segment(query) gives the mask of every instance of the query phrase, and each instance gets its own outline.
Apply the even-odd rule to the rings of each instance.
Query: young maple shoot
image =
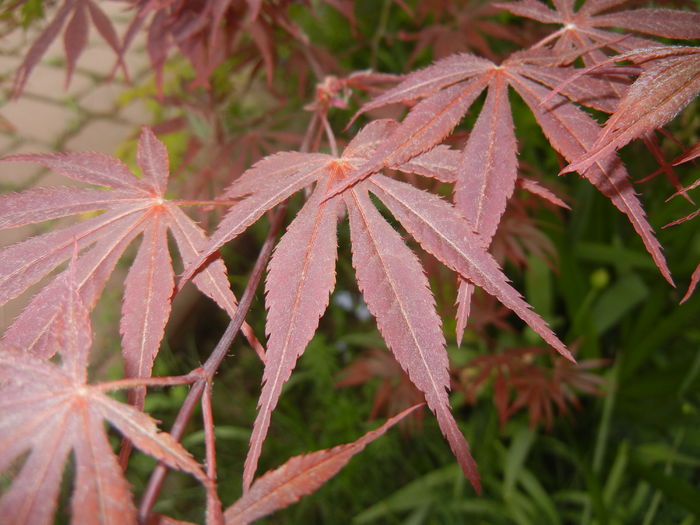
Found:
[[[108,421],[138,448],[169,467],[190,473],[206,488],[206,524],[248,523],[286,506],[317,489],[367,445],[420,406],[408,408],[353,442],[293,458],[255,479],[273,413],[297,363],[318,330],[336,283],[339,220],[348,217],[351,261],[360,291],[390,352],[424,399],[463,472],[478,493],[482,489],[477,464],[450,408],[451,377],[443,325],[424,265],[388,218],[389,214],[421,249],[455,273],[456,283],[456,341],[460,345],[470,314],[476,286],[511,311],[565,359],[552,377],[525,359],[544,350],[518,347],[472,360],[480,375],[461,387],[470,396],[492,375],[501,425],[526,402],[533,406],[531,421],[551,423],[552,406],[575,402],[566,381],[593,395],[601,381],[585,371],[603,362],[589,359],[578,366],[568,348],[514,288],[491,252],[519,187],[557,206],[568,207],[562,199],[520,170],[516,137],[511,95],[521,98],[552,148],[568,163],[561,172],[577,171],[627,217],[666,282],[674,283],[660,244],[616,150],[637,138],[648,140],[695,98],[700,90],[700,52],[696,46],[667,46],[647,36],[681,40],[700,39],[700,13],[664,8],[619,9],[624,0],[570,0],[498,2],[489,7],[560,27],[539,39],[511,38],[524,46],[498,61],[485,39],[473,31],[459,43],[472,44],[481,56],[462,48],[400,78],[373,72],[343,72],[340,65],[302,31],[288,2],[250,0],[164,1],[129,0],[131,21],[120,39],[108,15],[92,0],[63,0],[25,55],[15,77],[13,92],[18,97],[52,42],[62,31],[68,84],[86,47],[90,21],[116,56],[115,68],[126,72],[125,57],[140,31],[144,32],[158,96],[164,95],[167,60],[176,50],[194,69],[188,88],[205,92],[211,119],[222,114],[212,81],[222,66],[264,75],[269,92],[286,103],[274,83],[292,69],[300,69],[298,92],[304,92],[306,70],[316,73],[318,84],[305,136],[290,132],[284,138],[298,143],[297,150],[266,155],[244,171],[240,154],[229,167],[236,178],[213,200],[172,200],[165,195],[171,174],[168,150],[148,125],[142,128],[137,147],[138,176],[120,160],[100,153],[15,154],[3,161],[35,163],[90,187],[35,188],[0,195],[0,230],[82,214],[84,219],[0,249],[0,306],[41,282],[42,287],[0,339],[0,472],[27,456],[0,499],[0,517],[16,524],[51,523],[57,511],[62,472],[72,452],[77,472],[71,501],[72,523],[173,522],[150,511],[162,483],[162,466],[156,467],[138,511],[103,426]],[[212,393],[216,391],[214,376],[239,326],[264,365],[261,390],[242,475],[243,495],[236,503],[219,501]],[[151,378],[175,295],[189,280],[234,320],[206,364],[183,376]],[[105,383],[88,383],[92,330],[89,318],[123,254],[139,238],[140,242],[126,276],[119,327],[125,378]],[[239,306],[230,288],[228,271],[218,252],[274,208],[276,216]],[[147,386],[194,385],[171,433],[158,431],[155,420],[143,411]],[[340,152],[328,112],[345,105],[355,89],[378,93],[351,118],[368,120]],[[177,442],[202,395],[206,470]],[[266,349],[244,321],[265,266]],[[229,207],[210,236],[180,208],[191,205]],[[407,18],[439,20],[455,7],[426,2],[415,8],[397,1]],[[272,245],[290,198],[304,189],[307,197],[272,252]],[[469,110],[484,100],[466,139],[449,141]],[[453,186],[451,200],[425,190],[415,175]],[[410,107],[401,121],[373,118],[380,111],[399,104]],[[325,0],[359,30],[352,3]],[[168,236],[172,238],[184,270],[177,286]],[[130,404],[119,403],[103,392],[128,387]],[[490,22],[477,27],[502,39],[509,33]],[[19,0],[0,10],[10,18],[27,2]],[[587,109],[611,115],[602,127]],[[700,279],[700,264],[692,277],[686,300]],[[697,143],[677,163],[698,157]],[[685,195],[700,182],[684,187],[674,184]],[[218,156],[232,151],[217,142]],[[427,42],[420,36],[414,58]],[[519,393],[511,403],[509,388]]]

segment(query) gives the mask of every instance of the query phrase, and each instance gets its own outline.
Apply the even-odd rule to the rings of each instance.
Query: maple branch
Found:
[[[278,233],[282,227],[287,207],[286,203],[282,203],[277,209],[271,223],[269,231],[258,256],[245,289],[240,299],[236,312],[218,343],[205,363],[201,368],[204,373],[193,385],[179,412],[169,434],[177,441],[180,440],[195,408],[200,398],[203,394],[208,381],[212,380],[217,370],[227,353],[236,335],[239,331],[251,306],[253,297],[261,279],[274,245]],[[143,525],[147,523],[149,513],[157,498],[168,469],[163,463],[159,463],[154,469],[144,492],[138,513],[139,523]]]

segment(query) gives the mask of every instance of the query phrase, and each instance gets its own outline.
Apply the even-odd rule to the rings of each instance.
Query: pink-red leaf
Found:
[[[683,163],[688,162],[697,158],[700,157],[700,141],[697,141],[690,149],[679,158],[674,160],[673,165],[678,165]]]
[[[470,106],[486,86],[487,81],[483,76],[450,86],[432,95],[418,103],[396,129],[369,159],[347,178],[329,192],[329,196],[336,195],[372,174],[386,167],[397,166],[430,149],[444,139],[460,121]]]
[[[288,380],[298,358],[303,352],[317,329],[319,320],[328,305],[329,295],[335,284],[335,264],[337,252],[336,227],[339,199],[335,198],[321,203],[327,184],[321,184],[296,217],[277,246],[270,262],[266,284],[266,302],[268,311],[266,331],[269,336],[263,380],[263,387],[258,404],[258,412],[250,439],[250,449],[246,458],[243,477],[244,490],[249,490],[256,469],[262,445],[268,430],[271,414],[277,403],[284,383]]]
[[[27,190],[20,193],[6,193],[0,196],[0,229],[17,227],[75,214],[105,209],[119,200],[118,192],[107,193],[101,190],[81,188],[55,187],[46,187]],[[128,199],[128,194],[124,193],[124,200]]]
[[[7,344],[45,358],[50,358],[55,350],[50,336],[57,331],[54,325],[60,315],[64,294],[62,290],[62,278],[59,276],[40,291],[7,330],[2,339]],[[84,305],[90,310],[95,304],[118,260],[128,245],[140,231],[141,217],[136,214],[115,225],[117,227],[75,262],[73,271],[76,288]]]
[[[421,70],[415,71],[398,85],[364,105],[351,121],[353,121],[361,114],[386,105],[395,103],[406,102],[429,96],[438,91],[458,82],[482,73],[494,66],[490,61],[469,53],[460,53],[441,59],[434,64]]]
[[[88,37],[88,26],[85,5],[82,0],[78,0],[72,18],[66,27],[64,34],[64,45],[67,63],[66,68],[66,87],[69,84],[78,58],[83,51],[87,43]]]
[[[449,267],[490,294],[495,296],[522,319],[548,343],[567,359],[574,360],[566,347],[522,298],[517,291],[510,286],[495,260],[485,250],[483,239],[471,232],[465,220],[458,212],[442,199],[404,183],[376,174],[369,182],[371,191],[376,194],[406,229],[424,248]]]
[[[539,103],[550,93],[545,88],[523,77],[515,77],[512,85],[528,105],[551,144],[567,159],[572,160],[579,157],[590,149],[594,144],[600,128],[589,116],[558,95],[553,97],[554,107],[548,110],[543,109]],[[658,241],[655,237],[652,229],[648,222],[644,211],[628,179],[627,173],[624,167],[616,156],[608,156],[593,164],[582,174],[613,202],[615,206],[626,215],[641,238],[660,271],[669,283],[674,284]]]
[[[630,88],[626,95],[621,101],[616,111],[608,120],[602,132],[587,153],[565,168],[563,172],[578,171],[582,172],[598,160],[604,158],[634,139],[662,126],[674,118],[677,113],[695,98],[700,90],[700,49],[691,54],[684,53],[678,56],[667,56],[646,68]],[[679,48],[679,53],[683,50],[694,48]]]
[[[366,445],[383,435],[390,428],[421,405],[416,405],[389,419],[380,427],[367,433],[356,441],[332,448],[294,457],[278,468],[268,472],[254,483],[250,489],[232,506],[225,511],[226,525],[244,525],[297,502],[300,498],[315,491],[347,464],[352,457],[364,449]]]
[[[700,282],[700,263],[695,269],[692,274],[690,283],[686,292],[680,302],[681,305],[690,298],[694,292],[697,286],[698,282]]]
[[[22,63],[17,70],[13,88],[13,96],[18,97],[27,81],[27,80],[33,69],[39,62],[41,58],[58,35],[73,7],[75,0],[67,0],[58,11],[55,16],[46,28],[42,32],[28,51]]]
[[[364,187],[359,186],[350,190],[345,197],[349,213],[354,266],[361,291],[371,313],[376,317],[378,327],[388,346],[407,373],[412,382],[425,394],[427,403],[438,419],[440,427],[465,474],[476,490],[480,490],[479,476],[467,442],[459,430],[450,411],[447,389],[449,385],[448,362],[440,320],[435,311],[433,298],[421,266],[416,257],[403,242],[397,232],[389,226],[372,204]]]
[[[115,189],[134,190],[148,194],[149,187],[143,180],[136,177],[122,161],[105,154],[90,152],[77,152],[75,153],[41,154],[22,154],[3,157],[4,161],[37,163],[55,172],[78,181]]]
[[[424,176],[434,178],[442,182],[449,183],[455,183],[458,178],[458,170],[462,155],[459,151],[452,149],[445,145],[438,145],[431,149],[393,168],[401,171],[405,173],[413,173]]]
[[[503,74],[498,74],[493,77],[484,106],[471,133],[461,158],[454,193],[455,206],[469,222],[474,230],[481,236],[486,245],[490,244],[514,189],[517,176],[516,144],[510,106],[508,100],[508,88]],[[459,344],[466,325],[473,288],[467,281],[460,280],[457,301],[457,339]]]
[[[149,128],[144,126],[139,139],[137,151],[137,160],[143,174],[144,179],[153,189],[154,194],[161,196],[165,194],[169,172],[169,163],[167,150],[162,142],[160,142]]]
[[[488,243],[495,233],[507,203],[513,192],[517,175],[516,143],[510,105],[508,101],[508,89],[503,75],[496,75],[491,85],[483,108],[471,133],[462,155],[457,182],[455,186],[454,199],[456,207],[470,223],[475,231]]]
[[[541,198],[555,205],[565,209],[571,209],[569,205],[559,196],[536,180],[520,176],[517,181],[520,187],[528,192]]]
[[[129,222],[130,216],[143,211],[143,204],[131,204],[63,229],[53,231],[4,248],[0,252],[0,305],[11,299],[40,279],[71,256],[74,243],[81,249],[95,242],[123,224]]]
[[[59,188],[32,190],[2,197],[3,209],[0,213],[0,225],[10,227],[86,211],[106,210],[104,213],[63,229],[54,231],[5,248],[0,251],[0,304],[14,297],[68,259],[75,249],[82,253],[75,265],[79,292],[88,308],[93,307],[118,259],[130,241],[142,233],[143,240],[126,282],[121,328],[127,374],[148,375],[161,340],[170,310],[170,301],[173,290],[173,270],[168,246],[167,231],[171,229],[187,264],[208,244],[205,235],[175,204],[164,199],[168,176],[168,159],[165,147],[148,128],[143,128],[139,141],[137,159],[144,176],[139,178],[117,159],[96,153],[77,153],[50,155],[16,155],[4,160],[33,161],[79,181],[114,188],[115,191]],[[63,298],[50,283],[37,297],[8,330],[4,338],[6,343],[16,344],[38,355],[51,357],[50,338]],[[232,315],[235,309],[235,299],[230,291],[221,261],[215,261],[212,266],[204,269],[194,283]],[[42,196],[44,201],[35,208],[34,200]]]
[[[524,17],[530,18],[545,23],[562,23],[562,18],[561,14],[547,7],[544,3],[537,0],[522,0],[515,2],[497,2],[493,4],[495,7],[506,10],[511,13]]]
[[[120,332],[123,337],[123,346],[122,350],[125,361],[125,372],[128,377],[149,377],[153,363],[159,347],[170,311],[170,299],[174,285],[174,279],[171,261],[167,246],[167,224],[164,220],[162,209],[152,210],[153,218],[144,232],[140,248],[125,281],[124,299],[120,324]]]
[[[700,13],[688,11],[654,8],[643,8],[607,14],[599,15],[594,18],[594,24],[598,27],[617,27],[667,38],[682,39],[700,39]]]
[[[119,62],[122,62],[120,42],[116,32],[110,20],[100,8],[91,0],[86,0],[90,15],[94,25],[102,37],[112,49],[118,57]]]
[[[72,524],[132,523],[136,518],[128,485],[107,440],[103,422],[108,420],[145,452],[173,467],[188,471],[203,481],[207,478],[198,465],[185,450],[168,435],[159,433],[153,420],[144,413],[111,399],[98,389],[85,384],[88,351],[91,335],[88,313],[79,298],[74,255],[73,261],[63,276],[64,294],[67,298],[51,341],[63,358],[61,366],[0,343],[0,436],[0,471],[5,470],[24,452],[30,453],[9,489],[0,500],[0,514],[8,523],[33,525],[52,523],[65,462],[70,451],[74,453],[76,477],[74,487]]]

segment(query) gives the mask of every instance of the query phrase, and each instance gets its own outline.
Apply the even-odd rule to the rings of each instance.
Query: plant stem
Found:
[[[321,115],[322,122],[329,144],[331,150],[331,154],[335,157],[338,157],[338,150],[336,140],[327,118],[326,113]]]
[[[171,203],[180,206],[231,206],[236,204],[240,201],[222,200],[172,200]]]
[[[201,369],[197,369],[187,374],[179,376],[154,377],[146,378],[129,378],[105,382],[92,386],[93,389],[101,391],[109,391],[146,386],[154,386],[159,387],[184,385],[193,383],[202,377],[202,374],[197,372]]]

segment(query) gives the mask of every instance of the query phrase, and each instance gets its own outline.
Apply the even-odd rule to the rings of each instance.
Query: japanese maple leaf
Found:
[[[598,62],[603,52],[587,50],[593,45],[604,44],[621,52],[660,44],[652,40],[628,35],[621,39],[620,34],[602,28],[616,27],[639,33],[677,39],[693,39],[700,38],[700,13],[662,8],[647,8],[631,9],[607,13],[611,9],[625,3],[628,0],[589,0],[583,3],[578,11],[574,11],[575,0],[552,0],[554,10],[539,0],[522,0],[514,2],[498,2],[493,4],[514,14],[546,23],[559,24],[563,27],[540,42],[539,46],[556,40],[555,52],[567,50],[572,48],[584,50],[586,59],[592,62]]]
[[[367,433],[356,441],[331,448],[293,457],[280,467],[261,476],[237,502],[226,510],[224,515],[227,525],[244,525],[298,501],[302,496],[312,493],[344,467],[353,456],[361,451],[371,442],[383,435],[386,431],[422,405],[418,404],[409,408],[389,419],[378,428]]]
[[[136,12],[123,40],[123,50],[127,49],[148,19],[147,38],[147,51],[156,76],[156,84],[160,91],[162,87],[164,65],[171,50],[175,49],[191,63],[196,73],[194,85],[206,86],[213,70],[233,54],[233,49],[240,40],[241,30],[245,29],[253,41],[256,49],[255,60],[262,59],[270,82],[275,66],[273,27],[259,15],[264,6],[270,11],[272,20],[286,16],[284,6],[271,5],[263,6],[262,0],[214,0],[205,2],[198,0],[175,0],[164,2],[155,2],[151,0],[129,0]]]
[[[574,11],[575,2],[571,0],[553,0],[554,11],[538,0],[523,0],[514,2],[495,3],[494,7],[499,7],[517,15],[537,20],[544,23],[561,24],[561,28],[540,41],[534,47],[552,45],[552,49],[555,54],[567,53],[573,50],[581,54],[585,64],[589,66],[604,62],[607,56],[601,48],[608,47],[621,53],[636,49],[662,45],[654,40],[610,31],[605,28],[615,27],[634,32],[669,38],[684,39],[700,38],[700,13],[660,8],[632,9],[608,13],[610,9],[624,4],[627,0],[590,0],[582,4],[578,11]],[[620,97],[624,95],[625,89],[618,84],[619,77],[616,81],[609,81],[609,87]]]
[[[63,39],[66,59],[66,85],[69,85],[78,58],[84,50],[88,40],[89,26],[88,18],[90,19],[100,35],[116,54],[119,63],[127,74],[126,67],[122,60],[119,40],[115,30],[109,18],[93,0],[64,0],[52,20],[38,36],[24,58],[16,73],[13,91],[13,96],[19,96],[27,80],[33,69],[39,62],[54,40],[65,26]]]
[[[700,141],[697,141],[695,144],[677,158],[673,160],[672,165],[678,165],[687,162],[693,161],[700,156]],[[681,305],[691,297],[700,281],[700,263],[691,274],[691,279],[687,290],[680,302]],[[677,225],[695,218],[700,214],[700,209],[696,209],[694,212],[684,217],[675,220],[664,226],[664,228]],[[700,186],[700,179],[698,179],[687,187],[676,193],[672,197],[682,194],[690,190]]]
[[[599,387],[605,382],[601,377],[589,371],[605,365],[606,361],[602,359],[591,359],[576,363],[560,360],[552,362],[553,368],[544,366],[535,361],[536,356],[547,353],[546,349],[538,347],[528,348],[509,348],[498,354],[493,353],[474,358],[461,370],[457,371],[458,380],[471,403],[475,402],[476,395],[488,380],[493,378],[493,399],[499,414],[499,420],[502,427],[516,412],[525,407],[529,411],[530,425],[533,429],[542,420],[549,429],[553,421],[554,405],[562,415],[567,412],[569,404],[580,407],[577,392],[593,395],[600,395]],[[511,391],[515,393],[514,400]]]
[[[578,73],[575,68],[559,66],[550,51],[538,49],[515,53],[499,65],[471,54],[463,53],[447,57],[426,68],[410,74],[398,85],[363,106],[358,114],[389,104],[400,103],[421,99],[371,157],[331,190],[330,195],[336,195],[384,167],[404,163],[438,144],[451,132],[484,89],[489,88],[486,100],[463,151],[457,171],[454,196],[456,206],[488,246],[498,226],[517,181],[517,147],[508,94],[509,87],[513,88],[530,108],[551,145],[568,160],[574,160],[591,149],[601,129],[596,121],[568,99],[605,111],[613,110],[617,95],[606,80],[585,76],[586,82],[564,82]],[[627,215],[664,277],[673,283],[661,249],[623,166],[613,154],[596,161],[582,174]],[[463,280],[458,295],[457,332],[461,334],[466,324],[472,290],[468,281]],[[542,103],[548,95],[551,103],[545,108]],[[551,90],[557,86],[567,98]]]
[[[0,228],[10,228],[79,213],[105,211],[76,224],[31,238],[0,250],[0,305],[5,303],[45,276],[71,256],[74,244],[82,252],[75,265],[78,294],[89,309],[94,306],[118,260],[131,242],[141,234],[142,240],[125,282],[120,329],[126,374],[131,377],[149,377],[169,315],[174,285],[174,273],[168,246],[167,231],[172,234],[184,263],[188,263],[208,244],[205,234],[178,206],[178,202],[166,200],[164,196],[169,172],[167,149],[148,128],[144,128],[139,139],[137,157],[143,176],[139,178],[117,159],[98,153],[35,154],[10,156],[3,160],[35,162],[75,180],[109,188],[103,189],[57,187],[32,189],[0,196]],[[56,349],[49,343],[60,316],[61,299],[60,284],[55,280],[41,290],[5,333],[3,340],[6,344],[22,349],[44,358],[50,357]],[[236,311],[236,301],[229,287],[223,262],[216,259],[194,279],[195,285],[231,315]]]
[[[661,127],[671,120],[700,93],[700,47],[663,46],[638,50],[610,58],[607,62],[615,62],[625,60],[647,65],[629,89],[616,110],[610,117],[595,142],[588,151],[565,168],[562,172],[584,171],[597,160],[620,148],[632,140]],[[597,66],[592,66],[580,73],[585,74],[595,70]]]
[[[345,209],[349,217],[353,264],[360,289],[386,343],[418,389],[422,391],[463,470],[475,487],[479,487],[478,475],[467,444],[450,411],[446,388],[449,384],[448,361],[440,321],[426,277],[417,258],[371,202],[369,191],[379,198],[404,227],[424,248],[449,267],[493,295],[517,314],[559,352],[570,357],[566,348],[511,286],[493,258],[486,252],[483,242],[457,210],[441,198],[379,174],[330,198],[326,192],[368,159],[397,125],[392,121],[374,121],[352,140],[340,158],[324,154],[282,153],[265,158],[236,180],[225,194],[229,199],[250,195],[233,207],[222,220],[207,249],[182,277],[187,279],[213,251],[238,235],[269,209],[314,182],[317,186],[278,244],[269,264],[266,289],[268,347],[259,406],[243,476],[245,490],[250,487],[273,410],[297,360],[311,339],[326,308],[335,283],[336,235],[338,217]],[[425,158],[412,161],[423,169],[432,162],[440,172],[440,157],[427,152]]]
[[[134,443],[139,449],[172,467],[189,472],[202,481],[206,481],[206,476],[188,452],[168,434],[158,431],[155,420],[131,406],[120,403],[105,394],[101,385],[86,384],[88,358],[92,335],[88,314],[80,299],[74,266],[56,282],[57,291],[63,295],[59,317],[50,336],[52,351],[61,355],[61,366],[0,342],[0,472],[7,470],[24,454],[29,453],[0,500],[0,514],[4,523],[37,525],[53,523],[65,464],[72,452],[75,472],[71,502],[72,523],[82,525],[136,523],[136,514],[128,484],[109,443],[103,423],[108,422]]]

